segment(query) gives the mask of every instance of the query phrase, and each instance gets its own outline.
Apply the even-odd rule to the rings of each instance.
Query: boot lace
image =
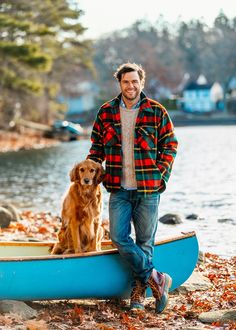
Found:
[[[134,302],[143,303],[145,299],[145,293],[147,286],[143,284],[139,281],[136,281],[135,285],[131,293],[131,302]]]
[[[148,284],[149,282],[149,285],[152,291],[154,298],[156,298],[158,300],[162,299],[161,298],[161,294],[160,287],[153,278],[150,278]]]

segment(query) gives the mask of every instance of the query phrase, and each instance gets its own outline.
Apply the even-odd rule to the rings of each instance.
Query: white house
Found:
[[[224,101],[223,103],[224,96],[224,92],[222,86],[216,82],[211,84],[207,83],[206,78],[201,74],[197,80],[198,81],[192,81],[188,83],[185,87],[183,91],[183,97],[182,104],[184,112],[197,113],[208,113],[214,111],[220,111],[224,110]]]

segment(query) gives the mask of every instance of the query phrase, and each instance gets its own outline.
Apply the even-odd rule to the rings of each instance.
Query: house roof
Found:
[[[205,83],[207,84],[199,84],[196,82],[192,81],[190,82],[185,86],[184,90],[206,90],[211,89],[211,88],[213,84]]]

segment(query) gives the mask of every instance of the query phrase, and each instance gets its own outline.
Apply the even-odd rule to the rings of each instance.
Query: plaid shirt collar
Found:
[[[148,112],[154,114],[154,109],[153,111],[152,107],[150,103],[150,100],[146,98],[146,96],[142,91],[140,95],[139,107],[139,111],[137,119],[137,123],[139,123],[146,112]],[[119,108],[121,103],[122,98],[122,94],[120,93],[117,97],[107,103],[108,104],[106,105],[111,107],[111,112],[113,115],[113,121],[116,122],[117,125],[120,125],[120,112]]]
[[[133,107],[132,105],[132,109],[136,109],[140,108],[141,100],[140,98],[139,100]],[[120,103],[120,107],[127,109],[127,108],[121,95]]]

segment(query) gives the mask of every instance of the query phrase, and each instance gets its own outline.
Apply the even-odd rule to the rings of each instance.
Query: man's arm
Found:
[[[159,134],[158,144],[157,147],[158,149],[157,166],[160,170],[163,182],[165,186],[169,179],[171,173],[172,167],[177,151],[178,142],[174,132],[174,129],[173,124],[166,110],[164,109],[162,116]]]
[[[105,157],[104,148],[102,137],[102,131],[103,131],[102,127],[102,122],[100,118],[100,114],[98,113],[94,123],[91,135],[91,142],[92,144],[89,153],[90,154],[86,157],[100,163],[102,163],[103,162]]]

